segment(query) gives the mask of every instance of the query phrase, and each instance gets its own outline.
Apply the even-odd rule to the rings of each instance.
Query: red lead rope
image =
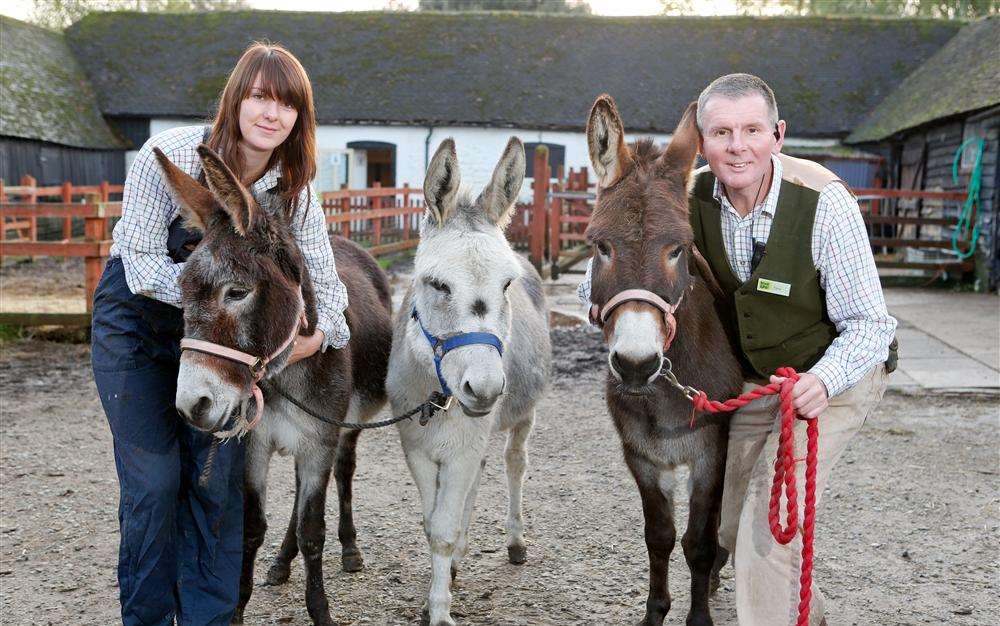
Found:
[[[786,378],[782,383],[772,383],[753,390],[736,398],[721,402],[710,400],[701,390],[692,399],[695,411],[715,413],[733,411],[746,405],[755,399],[780,393],[781,427],[775,464],[775,474],[770,497],[769,514],[769,523],[772,535],[779,544],[788,544],[796,535],[798,514],[795,469],[795,458],[793,426],[797,414],[792,404],[792,390],[799,377],[793,368],[783,367],[776,371],[777,375]],[[808,626],[812,581],[818,437],[818,424],[816,419],[807,420],[806,478],[802,539],[800,591],[797,626]],[[780,501],[783,490],[786,497],[786,525],[782,527],[780,519]]]

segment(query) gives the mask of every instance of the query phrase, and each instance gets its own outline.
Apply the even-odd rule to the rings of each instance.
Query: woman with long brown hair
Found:
[[[247,49],[228,78],[212,126],[188,126],[164,131],[149,139],[131,165],[123,192],[122,217],[114,229],[110,258],[94,297],[91,365],[113,436],[120,491],[119,519],[121,532],[118,571],[123,624],[229,624],[237,604],[242,553],[242,515],[244,449],[238,441],[219,446],[206,485],[198,484],[213,437],[188,426],[174,408],[183,324],[178,277],[200,235],[186,229],[152,152],[156,146],[175,164],[196,179],[202,174],[196,147],[203,142],[217,152],[266,210],[281,210],[289,217],[315,289],[319,317],[314,334],[297,338],[289,364],[324,349],[345,347],[350,335],[343,312],[347,305],[347,292],[337,275],[323,212],[309,184],[315,173],[315,118],[310,81],[300,62],[282,46],[257,43]]]

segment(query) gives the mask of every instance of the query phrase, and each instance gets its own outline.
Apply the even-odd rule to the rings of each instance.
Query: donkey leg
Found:
[[[305,597],[307,610],[314,624],[318,626],[333,626],[323,580],[322,559],[326,533],[325,514],[326,492],[330,477],[332,462],[332,451],[316,451],[310,456],[303,455],[296,458],[296,470],[300,480],[298,498],[298,521],[297,532],[298,546],[303,555],[306,583]]]
[[[404,456],[411,474],[417,487],[421,499],[423,519],[423,528],[428,544],[430,540],[431,520],[437,495],[437,479],[439,467],[437,463],[432,460],[418,449],[408,449],[404,444]],[[422,624],[428,623],[429,619],[428,605],[425,600],[422,613]]]
[[[428,615],[431,626],[454,626],[455,623],[450,614],[452,596],[450,591],[451,579],[450,570],[457,542],[460,534],[464,508],[482,456],[478,451],[469,451],[473,453],[449,461],[441,465],[438,475],[437,496],[430,522],[429,537],[432,570],[430,590],[428,596]]]
[[[360,572],[363,568],[363,556],[356,542],[356,530],[353,517],[353,479],[356,466],[356,447],[361,431],[345,429],[341,431],[338,442],[334,472],[337,488],[339,504],[338,537],[342,551],[342,569],[346,572]]]
[[[516,565],[525,564],[527,551],[524,539],[524,525],[522,505],[522,497],[523,481],[528,462],[527,451],[527,443],[534,421],[534,408],[526,418],[514,425],[509,432],[505,451],[505,461],[508,484],[508,517],[506,527],[508,537],[507,548],[509,562]]]
[[[295,478],[295,494],[293,507],[283,540],[277,555],[267,573],[265,585],[281,585],[289,580],[291,563],[298,554],[297,532],[300,484],[300,479],[296,467]]]
[[[468,533],[474,514],[475,503],[477,496],[482,474],[486,461],[484,457],[480,462],[478,471],[466,499],[463,515],[460,533],[453,556],[451,567],[451,580],[454,582],[459,571],[461,562],[467,553],[468,549]]]
[[[245,608],[252,594],[254,573],[254,566],[256,555],[263,542],[267,527],[264,510],[267,476],[271,454],[264,443],[250,436],[247,446],[244,485],[244,509],[243,554],[238,603],[232,622],[236,624],[242,624]]]
[[[686,622],[688,626],[709,626],[713,624],[709,610],[710,580],[718,549],[718,529],[722,494],[724,465],[711,455],[707,455],[691,466],[689,518],[687,529],[682,539],[683,550],[691,575],[691,607]]]
[[[636,481],[641,497],[644,516],[644,531],[649,561],[649,588],[644,619],[639,623],[644,626],[661,626],[671,606],[671,598],[668,587],[669,558],[676,541],[676,534],[673,517],[673,500],[672,491],[674,478],[672,471],[664,470],[641,458],[626,451],[626,461]]]

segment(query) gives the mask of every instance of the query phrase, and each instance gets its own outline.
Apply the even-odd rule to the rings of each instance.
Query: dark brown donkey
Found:
[[[299,331],[304,312],[306,334],[315,329],[317,313],[312,284],[284,211],[260,206],[216,154],[203,145],[198,147],[209,189],[202,186],[157,151],[157,156],[189,225],[204,232],[203,240],[191,255],[180,277],[187,340],[198,340],[270,359],[262,382],[266,389],[279,389],[319,414],[342,420],[365,420],[386,402],[384,383],[391,341],[389,288],[385,275],[371,256],[348,240],[331,238],[338,271],[350,294],[346,317],[352,334],[349,347],[339,350],[331,349],[286,367],[291,338]],[[254,560],[266,532],[264,509],[267,470],[273,452],[295,457],[296,497],[291,520],[278,556],[268,575],[268,583],[286,582],[290,563],[300,549],[305,562],[307,610],[315,624],[333,625],[323,584],[322,561],[325,532],[325,496],[333,463],[340,501],[339,533],[345,570],[360,570],[362,559],[356,544],[351,504],[357,430],[341,435],[337,427],[314,418],[276,394],[267,396],[263,417],[247,438],[244,507],[244,553],[239,605],[233,622],[242,622],[245,606],[252,592]],[[216,433],[236,414],[254,413],[255,377],[246,365],[194,349],[183,352],[178,380],[177,408],[194,427]],[[292,219],[302,219],[301,209]]]
[[[694,246],[687,208],[688,184],[697,150],[694,103],[685,113],[668,148],[663,152],[648,138],[626,146],[622,121],[611,96],[601,95],[592,107],[587,129],[590,157],[598,178],[598,198],[586,235],[594,250],[592,288],[593,316],[601,323],[610,352],[606,395],[608,408],[621,439],[625,460],[639,488],[645,521],[645,537],[650,563],[650,584],[643,625],[660,626],[672,603],[668,588],[668,560],[675,543],[672,494],[675,468],[684,464],[690,468],[689,524],[681,542],[691,574],[691,607],[686,624],[700,626],[712,624],[708,604],[711,570],[717,555],[717,537],[728,433],[728,416],[699,416],[691,427],[692,403],[662,375],[671,366],[678,379],[716,398],[730,398],[741,389],[741,373],[715,309],[714,280]]]

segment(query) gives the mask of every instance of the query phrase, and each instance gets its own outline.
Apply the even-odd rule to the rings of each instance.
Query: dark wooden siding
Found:
[[[138,150],[150,137],[150,117],[107,117],[106,120],[111,128],[128,143],[131,149]]]
[[[891,151],[893,162],[890,166],[895,187],[903,189],[932,190],[965,192],[969,182],[970,170],[960,168],[958,182],[953,182],[953,165],[956,152],[967,138],[966,127],[971,124],[984,129],[986,142],[983,156],[978,221],[980,228],[977,257],[984,262],[988,289],[995,290],[1000,286],[1000,220],[996,219],[1000,199],[1000,162],[997,155],[1000,150],[1000,110],[989,113],[952,119],[922,127],[906,134],[894,142]],[[951,217],[957,216],[958,208],[954,203],[947,203],[942,212],[940,203],[909,201],[899,201],[899,209],[919,210],[924,216],[936,212]],[[923,227],[943,231],[939,233],[924,232],[925,236],[948,238],[952,232],[935,227]]]
[[[17,185],[24,174],[35,177],[39,186],[57,185],[67,181],[77,185],[97,184],[105,180],[112,184],[122,184],[125,177],[125,150],[92,150],[63,146],[56,144],[10,137],[0,137],[0,176],[6,184]]]

